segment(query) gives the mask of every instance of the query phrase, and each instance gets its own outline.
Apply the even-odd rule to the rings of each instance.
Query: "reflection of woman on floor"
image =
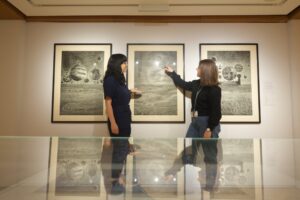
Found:
[[[102,147],[101,164],[101,169],[104,181],[104,183],[105,189],[107,194],[120,194],[125,192],[125,186],[124,188],[125,182],[124,177],[120,175],[118,179],[116,178],[112,178],[112,172],[117,169],[115,169],[115,165],[112,161],[113,157],[113,151],[119,150],[113,147],[113,142],[112,144],[111,138],[104,138],[103,149]],[[122,167],[124,166],[119,166]],[[118,168],[117,171],[119,170]]]
[[[198,179],[205,190],[209,191],[213,191],[217,186],[217,177],[219,173],[219,168],[221,163],[223,159],[222,141],[214,139],[208,140],[198,139],[200,140],[194,140],[194,144],[197,148],[196,154],[193,150],[193,146],[187,146],[175,160],[172,167],[165,172],[165,180],[172,180],[175,176],[177,172],[179,172],[184,165],[189,164],[193,165],[193,166],[201,168],[201,172],[200,170]],[[203,147],[201,152],[200,145]],[[202,159],[204,161],[204,167]]]
[[[108,118],[108,129],[111,137],[113,146],[112,159],[112,171],[113,187],[118,188],[120,185],[120,177],[122,169],[128,153],[130,152],[130,145],[127,138],[131,136],[131,112],[129,104],[132,94],[141,93],[136,89],[129,90],[125,82],[125,78],[124,74],[127,69],[127,57],[122,54],[113,54],[109,59],[103,85],[104,89],[104,95],[105,99],[106,111]]]

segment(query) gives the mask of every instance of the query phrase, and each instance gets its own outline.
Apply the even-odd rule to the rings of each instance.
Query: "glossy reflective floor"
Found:
[[[123,139],[115,139],[95,137],[87,138],[59,137],[27,138],[2,138],[0,140],[0,200],[15,200],[20,199],[29,200],[79,200],[83,199],[90,200],[123,199],[160,200],[178,199],[251,200],[282,200],[300,200],[300,191],[297,187],[294,147],[300,143],[296,140],[264,139],[221,139],[217,140],[177,139],[139,139],[135,138]]]

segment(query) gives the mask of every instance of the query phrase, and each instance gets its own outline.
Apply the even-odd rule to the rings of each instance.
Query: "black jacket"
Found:
[[[192,92],[192,111],[194,108],[198,112],[198,116],[207,116],[209,117],[208,126],[212,131],[220,122],[221,116],[221,88],[218,86],[204,86],[201,88],[200,83],[200,79],[187,82],[181,79],[179,75],[174,72],[173,72],[169,74],[173,81],[174,81],[175,85]],[[196,104],[195,102],[196,94],[201,89],[201,92],[198,95]]]

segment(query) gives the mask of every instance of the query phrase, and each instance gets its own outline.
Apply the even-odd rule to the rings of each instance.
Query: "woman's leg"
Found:
[[[193,155],[195,155],[196,156],[198,154],[198,150],[201,144],[202,144],[203,138],[204,133],[208,125],[208,117],[206,116],[200,116],[196,118],[195,117],[194,129],[195,127],[196,133],[193,140],[192,138],[192,147]]]
[[[119,129],[119,134],[117,135],[113,134],[110,127],[110,122],[108,119],[108,129],[111,137],[111,141],[113,146],[112,159],[112,177],[113,179],[117,179],[119,178],[123,168],[124,164],[126,160],[127,155],[129,151],[129,144],[127,135],[130,135],[130,131],[125,131],[121,129]]]
[[[206,189],[210,191],[213,189],[216,181],[217,174],[218,162],[217,158],[218,150],[217,146],[218,140],[217,140],[220,130],[220,125],[217,125],[212,132],[212,139],[202,141],[202,146],[204,154],[204,160],[206,168]]]

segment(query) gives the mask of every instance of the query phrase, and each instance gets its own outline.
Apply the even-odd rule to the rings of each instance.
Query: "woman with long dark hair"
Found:
[[[104,91],[106,110],[108,118],[108,124],[109,132],[111,137],[117,136],[122,137],[130,137],[131,131],[130,122],[131,124],[131,113],[129,105],[130,100],[131,96],[131,92],[130,91],[125,83],[125,79],[124,74],[127,69],[127,57],[122,54],[112,54],[108,62],[107,69],[105,74],[103,88],[104,86]]]
[[[112,186],[112,192],[117,189],[116,193],[121,192],[123,189],[120,177],[124,163],[128,154],[130,151],[130,145],[127,138],[131,136],[131,112],[129,104],[132,94],[141,93],[137,89],[133,89],[129,90],[126,84],[124,74],[127,69],[127,57],[122,54],[113,54],[109,59],[103,85],[104,89],[104,95],[106,108],[106,112],[108,117],[108,127],[109,133],[111,137],[119,137],[117,138],[112,138],[113,149],[112,158],[112,177],[113,181]]]

